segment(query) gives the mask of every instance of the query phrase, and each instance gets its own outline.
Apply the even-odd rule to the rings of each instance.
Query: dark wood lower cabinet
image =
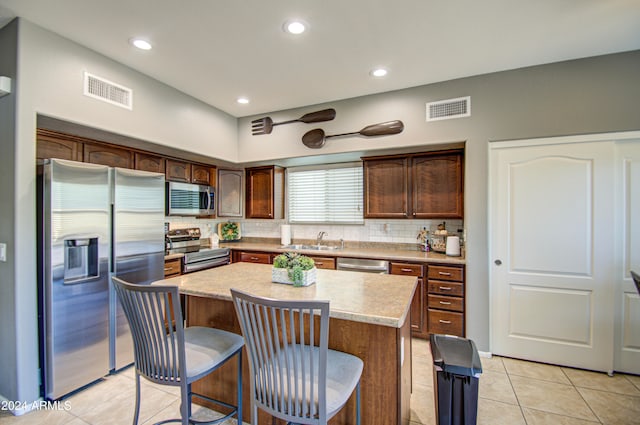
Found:
[[[336,269],[336,260],[335,258],[327,257],[323,257],[309,256],[314,260],[315,266],[316,268],[321,269]]]
[[[173,259],[165,260],[164,265],[164,278],[168,278],[180,275],[182,274],[182,262],[181,258],[175,258]]]
[[[444,334],[460,336],[464,336],[464,317],[463,313],[432,309],[428,309],[429,333],[434,334]]]
[[[425,306],[427,310],[427,333],[448,334],[465,337],[465,296],[464,265],[457,266],[434,264],[428,264],[427,269],[427,290]]]
[[[233,251],[233,262],[247,262],[263,264],[272,264],[272,259],[275,254],[266,252],[240,251]]]
[[[418,282],[410,308],[410,324],[411,336],[426,339],[433,333],[465,336],[465,266],[434,263],[415,263],[391,261],[390,266],[390,273],[398,275],[417,276]],[[265,264],[272,264],[277,252],[231,250],[233,262],[249,262]],[[336,269],[336,259],[330,256],[326,257],[311,256],[316,263],[317,268]]]
[[[418,284],[411,303],[410,312],[411,317],[410,320],[412,335],[426,338],[428,335],[426,331],[426,316],[424,288],[424,266],[421,264],[398,262],[391,262],[390,267],[390,273],[398,275],[415,276],[418,278]]]

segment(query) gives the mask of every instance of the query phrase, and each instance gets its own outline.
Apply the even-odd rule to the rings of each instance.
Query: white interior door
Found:
[[[640,374],[640,298],[629,274],[629,270],[633,270],[640,274],[640,139],[616,143],[615,159],[616,163],[616,192],[617,196],[615,210],[616,216],[616,277],[619,283],[616,293],[615,364],[615,370],[629,373]]]
[[[491,302],[491,349],[495,354],[549,363],[610,372],[613,368],[613,333],[615,280],[612,260],[614,245],[614,199],[613,142],[586,142],[575,137],[539,140],[492,143],[490,149],[490,216]]]

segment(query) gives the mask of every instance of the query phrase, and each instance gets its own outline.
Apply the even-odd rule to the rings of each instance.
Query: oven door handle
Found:
[[[229,264],[230,260],[228,256],[223,256],[225,257],[220,257],[212,259],[190,263],[185,263],[183,266],[183,273],[188,273],[206,269],[211,268],[218,267],[224,265]]]

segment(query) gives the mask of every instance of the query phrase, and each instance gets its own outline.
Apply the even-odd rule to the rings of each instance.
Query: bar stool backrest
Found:
[[[181,379],[186,376],[184,329],[181,311],[178,302],[170,302],[170,300],[179,300],[178,290],[177,286],[134,285],[113,276],[114,287],[130,326],[133,340],[135,366],[140,374],[152,381],[160,384],[177,386],[181,385]]]
[[[290,301],[265,299],[232,289],[232,294],[248,353],[251,378],[252,407],[255,404],[270,414],[288,422],[309,424],[318,423],[326,423],[326,379],[329,319],[329,301]]]

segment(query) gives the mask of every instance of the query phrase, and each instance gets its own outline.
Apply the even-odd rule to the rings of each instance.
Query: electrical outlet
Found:
[[[6,262],[6,247],[7,247],[6,243],[0,243],[0,261],[5,262]]]

